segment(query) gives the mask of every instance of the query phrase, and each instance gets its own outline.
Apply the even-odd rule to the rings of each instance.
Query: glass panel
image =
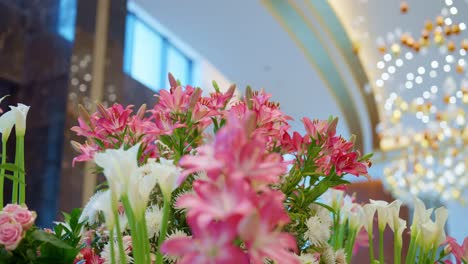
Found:
[[[155,90],[160,87],[161,71],[161,54],[163,42],[161,36],[139,20],[135,18],[133,30],[133,40],[131,40],[132,44],[131,57],[130,75],[143,84]]]
[[[169,46],[168,51],[167,72],[165,73],[166,77],[168,72],[172,73],[176,79],[180,81],[182,85],[189,84],[191,75],[191,61],[183,54],[179,50],[172,46]],[[168,81],[166,81],[166,87],[170,87]]]
[[[133,47],[134,33],[134,25],[136,18],[133,14],[129,13],[126,17],[125,35],[124,50],[124,54],[123,61],[124,59],[123,69],[125,73],[130,74],[131,72]]]
[[[75,29],[76,7],[76,0],[60,0],[59,13],[57,28],[59,34],[64,38],[69,41],[74,41]]]

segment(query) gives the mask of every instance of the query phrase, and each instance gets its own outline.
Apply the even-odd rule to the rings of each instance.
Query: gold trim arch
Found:
[[[340,21],[333,10],[326,1],[302,0],[262,0],[263,4],[286,31],[302,51],[308,60],[315,69],[335,99],[347,123],[351,133],[359,135],[356,145],[361,150],[365,149],[362,138],[365,130],[364,122],[368,122],[370,127],[371,145],[368,149],[374,150],[379,148],[379,141],[376,131],[376,127],[380,119],[378,110],[372,91],[364,91],[365,87],[370,82],[358,57],[354,52],[352,43]],[[358,113],[357,103],[351,94],[356,92],[351,86],[357,87],[359,97],[363,104],[367,120],[362,120]],[[307,16],[313,16],[315,24],[309,20]],[[302,1],[300,6],[297,1]],[[326,34],[320,34],[321,30]],[[352,77],[347,79],[346,75]]]

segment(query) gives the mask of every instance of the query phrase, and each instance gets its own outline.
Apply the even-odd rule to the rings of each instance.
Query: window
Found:
[[[127,16],[126,27],[124,61],[124,71],[133,78],[152,89],[157,90],[169,87],[166,75],[170,72],[183,84],[187,84],[191,82],[192,74],[192,60],[190,59],[169,41],[167,37],[161,34],[134,14],[130,12]]]
[[[75,23],[77,6],[76,0],[60,0],[59,9],[59,15],[58,19],[57,28],[58,33],[64,38],[69,41],[73,41],[75,33]]]
[[[166,76],[169,71],[183,84],[187,84],[191,82],[191,67],[192,69],[191,61],[187,57],[174,47],[170,46],[168,49],[167,64],[167,69],[165,75]],[[165,88],[166,87],[169,87],[169,83],[166,77]]]

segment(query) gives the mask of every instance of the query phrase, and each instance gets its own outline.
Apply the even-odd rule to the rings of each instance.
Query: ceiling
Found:
[[[457,5],[457,14],[451,14],[452,1],[408,0],[409,10],[407,14],[400,14],[400,1],[376,0],[328,0],[344,29],[344,35],[352,40],[352,49],[357,51],[359,62],[346,66],[345,57],[336,55],[344,50],[335,30],[324,27],[318,16],[323,15],[322,11],[314,13],[313,5],[320,5],[321,1],[305,0],[264,0],[260,1],[242,0],[233,1],[199,0],[195,1],[133,0],[140,7],[200,54],[225,76],[241,87],[248,85],[258,88],[264,88],[280,101],[284,110],[298,120],[303,116],[325,119],[331,114],[341,118],[339,133],[349,136],[352,131],[365,139],[364,150],[376,149],[372,142],[373,128],[378,120],[380,132],[396,133],[421,132],[427,127],[413,115],[402,118],[402,122],[392,123],[395,106],[385,107],[393,92],[411,104],[434,84],[445,91],[447,86],[447,79],[454,76],[453,72],[444,72],[442,65],[451,64],[446,61],[447,52],[442,46],[430,47],[418,54],[403,47],[398,54],[390,52],[391,43],[399,43],[399,38],[406,32],[418,37],[426,20],[441,14],[459,24],[468,12],[468,1],[453,0]],[[328,75],[324,79],[322,69],[327,66],[315,64],[307,55],[307,48],[301,47],[301,37],[312,32],[292,32],[284,25],[288,23],[287,11],[281,10],[275,13],[267,3],[285,3],[303,16],[304,21],[329,53],[327,54],[342,76]],[[353,105],[354,116],[343,106],[342,99],[330,86],[329,79],[342,78],[347,87],[341,87]],[[353,72],[353,67],[361,67],[361,62],[366,76],[370,81],[370,86],[362,88],[362,83],[356,83],[348,72]],[[455,86],[464,82],[468,76],[467,71],[454,77]],[[431,64],[435,60],[440,64],[435,77],[430,76]],[[384,163],[380,162],[374,170],[377,176],[382,173]],[[412,89],[406,87],[409,72],[413,73]],[[361,91],[365,90],[375,100],[368,102]],[[451,212],[464,212],[456,205],[450,204]],[[389,66],[396,68],[395,72],[383,77],[385,72],[389,72]],[[387,48],[385,52],[379,52],[378,48],[383,43]],[[452,233],[459,239],[466,230]],[[397,58],[403,59],[403,66],[396,66]],[[460,224],[452,217],[450,225],[455,226]],[[387,61],[383,58],[388,52],[392,58]],[[465,55],[455,54],[455,62]],[[434,99],[433,103],[444,107],[443,103]],[[389,147],[397,146],[396,141],[390,141]],[[376,64],[382,61],[386,67],[380,68]],[[419,75],[423,81],[418,83],[414,80]],[[410,60],[406,58],[408,50],[412,55]],[[425,68],[423,73],[419,73],[420,66]],[[301,125],[296,121],[296,130]],[[321,17],[328,23],[327,17]],[[372,118],[372,113],[379,118]]]
[[[273,94],[273,98],[281,102],[282,109],[297,120],[293,125],[297,130],[301,126],[298,120],[304,116],[315,118],[325,119],[332,115],[340,117],[341,121],[339,132],[345,136],[351,136],[343,114],[333,95],[317,71],[297,44],[270,12],[260,1],[243,0],[233,1],[202,0],[192,1],[133,0],[136,4],[153,16],[156,20],[190,46],[212,64],[230,80],[234,82],[241,88],[250,85],[255,88],[265,88],[268,92]],[[359,124],[360,120],[352,120]]]

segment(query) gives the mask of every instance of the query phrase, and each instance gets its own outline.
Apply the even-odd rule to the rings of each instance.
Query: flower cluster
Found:
[[[298,165],[303,165],[308,163],[312,163],[316,171],[328,176],[332,170],[339,176],[348,173],[357,176],[363,175],[367,177],[367,169],[370,165],[368,160],[369,156],[365,157],[361,157],[359,151],[354,151],[354,140],[347,141],[340,136],[336,135],[337,118],[326,120],[313,120],[305,117],[302,119],[306,132],[305,136],[295,131],[291,134],[284,134],[282,141],[283,146],[287,152],[293,152],[297,157]],[[317,150],[310,146],[314,146],[320,150],[318,153],[309,153]]]
[[[84,145],[73,143],[81,154],[74,161],[83,161],[93,159],[102,170],[109,183],[109,191],[99,192],[84,209],[82,220],[87,219],[93,225],[96,221],[96,210],[103,213],[107,229],[118,232],[114,227],[134,221],[127,208],[137,209],[141,216],[145,207],[150,206],[141,220],[147,224],[145,233],[152,242],[151,249],[155,250],[157,263],[162,263],[162,258],[179,259],[182,263],[195,261],[223,263],[229,259],[236,259],[240,263],[262,263],[266,261],[279,261],[283,263],[299,263],[298,249],[305,247],[307,226],[305,220],[309,219],[309,226],[314,219],[310,207],[327,188],[347,183],[342,178],[345,174],[366,175],[370,156],[361,157],[352,140],[348,141],[336,135],[337,118],[326,121],[303,119],[306,135],[290,132],[289,117],[280,110],[279,103],[271,101],[271,95],[263,91],[253,91],[248,87],[244,95],[237,100],[234,85],[222,93],[215,82],[215,92],[204,97],[201,89],[188,86],[182,86],[169,75],[170,90],[160,90],[157,103],[147,111],[145,105],[133,116],[132,108],[115,105],[107,109],[99,105],[99,112],[90,115],[82,110],[78,126],[72,129],[88,139]],[[123,202],[126,214],[112,218],[112,208],[107,201]],[[183,170],[176,183],[175,170],[165,168],[166,164],[181,166]],[[164,243],[167,233],[178,233],[180,229],[190,236],[176,236]],[[296,156],[295,161],[285,162],[283,157],[286,153]],[[155,181],[159,182],[159,187],[152,191]],[[341,254],[334,250],[335,257],[340,259]],[[117,226],[113,219],[118,220],[121,224]],[[162,257],[161,250],[168,254]],[[135,231],[130,224],[131,234]],[[131,200],[126,206],[125,199]],[[122,225],[121,232],[126,230]]]
[[[144,116],[146,108],[145,104],[140,108],[136,114],[133,114],[132,106],[124,107],[118,103],[109,108],[105,108],[101,105],[98,106],[98,111],[90,115],[81,107],[80,116],[78,119],[79,125],[70,129],[79,135],[87,137],[87,142],[83,144],[72,142],[72,146],[81,153],[72,162],[88,161],[93,159],[95,154],[103,151],[107,149],[117,149],[121,147],[130,147],[138,144],[142,144],[142,159],[144,160],[150,157],[154,157],[157,153],[153,143],[155,139],[153,133],[155,129],[155,124],[150,122],[150,118]]]
[[[8,204],[0,213],[0,245],[4,246],[6,250],[12,251],[16,249],[24,237],[26,232],[32,227],[36,218],[36,213],[27,209],[27,207],[23,207],[16,204]]]
[[[284,194],[268,186],[279,183],[281,175],[286,174],[287,165],[279,154],[267,152],[267,141],[264,137],[250,133],[252,119],[254,115],[248,112],[243,116],[230,115],[227,120],[227,125],[220,130],[211,144],[197,148],[198,156],[184,156],[179,164],[186,169],[184,173],[203,172],[205,177],[196,179],[193,183],[194,192],[182,195],[176,200],[176,207],[186,210],[188,222],[192,231],[192,237],[178,237],[168,240],[163,244],[162,249],[165,253],[180,257],[180,263],[264,263],[267,259],[283,263],[299,263],[297,258],[291,253],[298,250],[294,238],[290,235],[281,231],[282,227],[289,222],[289,218],[283,206]]]

